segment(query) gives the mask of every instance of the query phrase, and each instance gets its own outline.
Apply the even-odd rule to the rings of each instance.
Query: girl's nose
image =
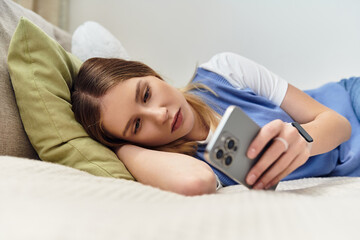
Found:
[[[160,124],[164,124],[169,117],[168,110],[166,107],[157,107],[155,108],[150,108],[148,113],[151,118]]]

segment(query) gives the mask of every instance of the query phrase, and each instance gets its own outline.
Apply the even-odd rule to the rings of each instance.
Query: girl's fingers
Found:
[[[280,133],[284,126],[284,122],[280,120],[275,120],[263,126],[248,148],[247,156],[251,159],[255,158],[257,156],[270,140],[277,136]]]
[[[273,140],[271,145],[265,152],[258,161],[252,168],[249,172],[247,176],[246,181],[249,185],[253,185],[257,181],[261,175],[269,169],[279,158],[283,153],[292,149],[292,151],[296,151],[297,148],[292,147],[293,145],[297,145],[297,142],[300,137],[296,129],[290,126],[286,126],[281,120],[280,123],[274,121],[270,124],[263,127],[270,126],[271,130],[271,124],[274,124],[275,129],[279,123],[281,127],[280,132],[276,135],[274,140]],[[262,136],[259,132],[258,137],[263,136],[269,131],[265,129]],[[256,140],[257,141],[261,141],[261,139],[256,138],[252,144],[257,144]],[[294,158],[298,154],[292,154]],[[280,170],[283,171],[283,169]]]
[[[281,121],[274,121],[263,127],[264,130],[258,134],[258,135],[251,145],[263,146],[266,139],[277,132],[277,135],[273,136],[272,144],[270,146],[264,153],[258,161],[252,168],[247,175],[246,182],[250,185],[254,185],[254,189],[260,189],[272,185],[281,180],[279,177],[285,177],[284,172],[287,169],[292,166],[294,161],[304,160],[306,161],[310,155],[310,152],[306,142],[299,134],[296,128],[285,124]],[[298,156],[308,156],[304,159],[299,159]],[[300,161],[301,166],[304,162]],[[291,172],[285,172],[288,174]],[[300,165],[295,165],[299,167]]]
[[[286,169],[291,165],[293,161],[296,161],[297,157],[303,150],[306,146],[305,142],[300,140],[295,143],[297,144],[292,144],[288,151],[283,154],[279,159],[277,159],[275,163],[265,172],[254,186],[254,190],[255,189],[263,188],[268,185],[278,176]]]
[[[252,168],[249,172],[246,180],[249,185],[253,185],[257,180],[259,176],[260,176],[278,159],[284,152],[286,150],[284,144],[280,141],[273,141],[269,148],[268,148],[258,161]]]

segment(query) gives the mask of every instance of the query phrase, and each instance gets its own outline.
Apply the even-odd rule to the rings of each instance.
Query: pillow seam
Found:
[[[112,177],[116,178],[114,177],[116,176],[114,176],[105,169],[97,164],[90,160],[85,156],[82,153],[78,148],[71,143],[69,142],[65,142],[68,144],[72,146],[73,148],[74,149],[82,156],[90,163],[96,166],[106,173]]]

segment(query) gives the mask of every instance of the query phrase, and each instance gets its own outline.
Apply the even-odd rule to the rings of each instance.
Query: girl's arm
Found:
[[[125,145],[115,151],[118,156],[132,174],[136,180],[144,184],[153,186],[165,190],[185,195],[196,195],[214,193],[216,189],[216,178],[211,168],[204,162],[187,155],[175,153],[165,152],[147,149],[133,145]]]
[[[351,137],[351,126],[349,122],[346,118],[318,102],[306,94],[304,92],[289,84],[288,90],[280,107],[289,114],[295,121],[299,122],[306,131],[311,135],[314,140],[314,142],[311,149],[310,156],[316,155],[330,151]]]
[[[306,162],[309,156],[315,155],[327,152],[333,149],[343,142],[349,139],[351,135],[351,126],[347,119],[334,111],[321,104],[300,90],[289,84],[285,97],[280,107],[285,111],[307,131],[313,138],[313,142],[310,146],[294,127],[279,120],[273,121],[263,127],[248,149],[248,156],[251,158],[255,157],[267,143],[273,138],[280,137],[286,140],[290,146],[285,152],[285,144],[280,141],[275,141],[250,171],[247,176],[247,182],[255,188],[261,189],[271,187]],[[268,168],[269,170],[259,179],[258,179]]]

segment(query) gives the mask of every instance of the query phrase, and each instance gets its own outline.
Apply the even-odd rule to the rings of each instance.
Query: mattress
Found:
[[[0,156],[0,239],[126,239],[260,239],[359,239],[358,225],[360,225],[360,178],[344,177],[320,178],[312,178],[281,182],[276,191],[249,190],[240,185],[222,188],[216,194],[188,197],[165,191],[136,182],[119,179],[97,177],[78,170],[56,164],[16,157]]]

